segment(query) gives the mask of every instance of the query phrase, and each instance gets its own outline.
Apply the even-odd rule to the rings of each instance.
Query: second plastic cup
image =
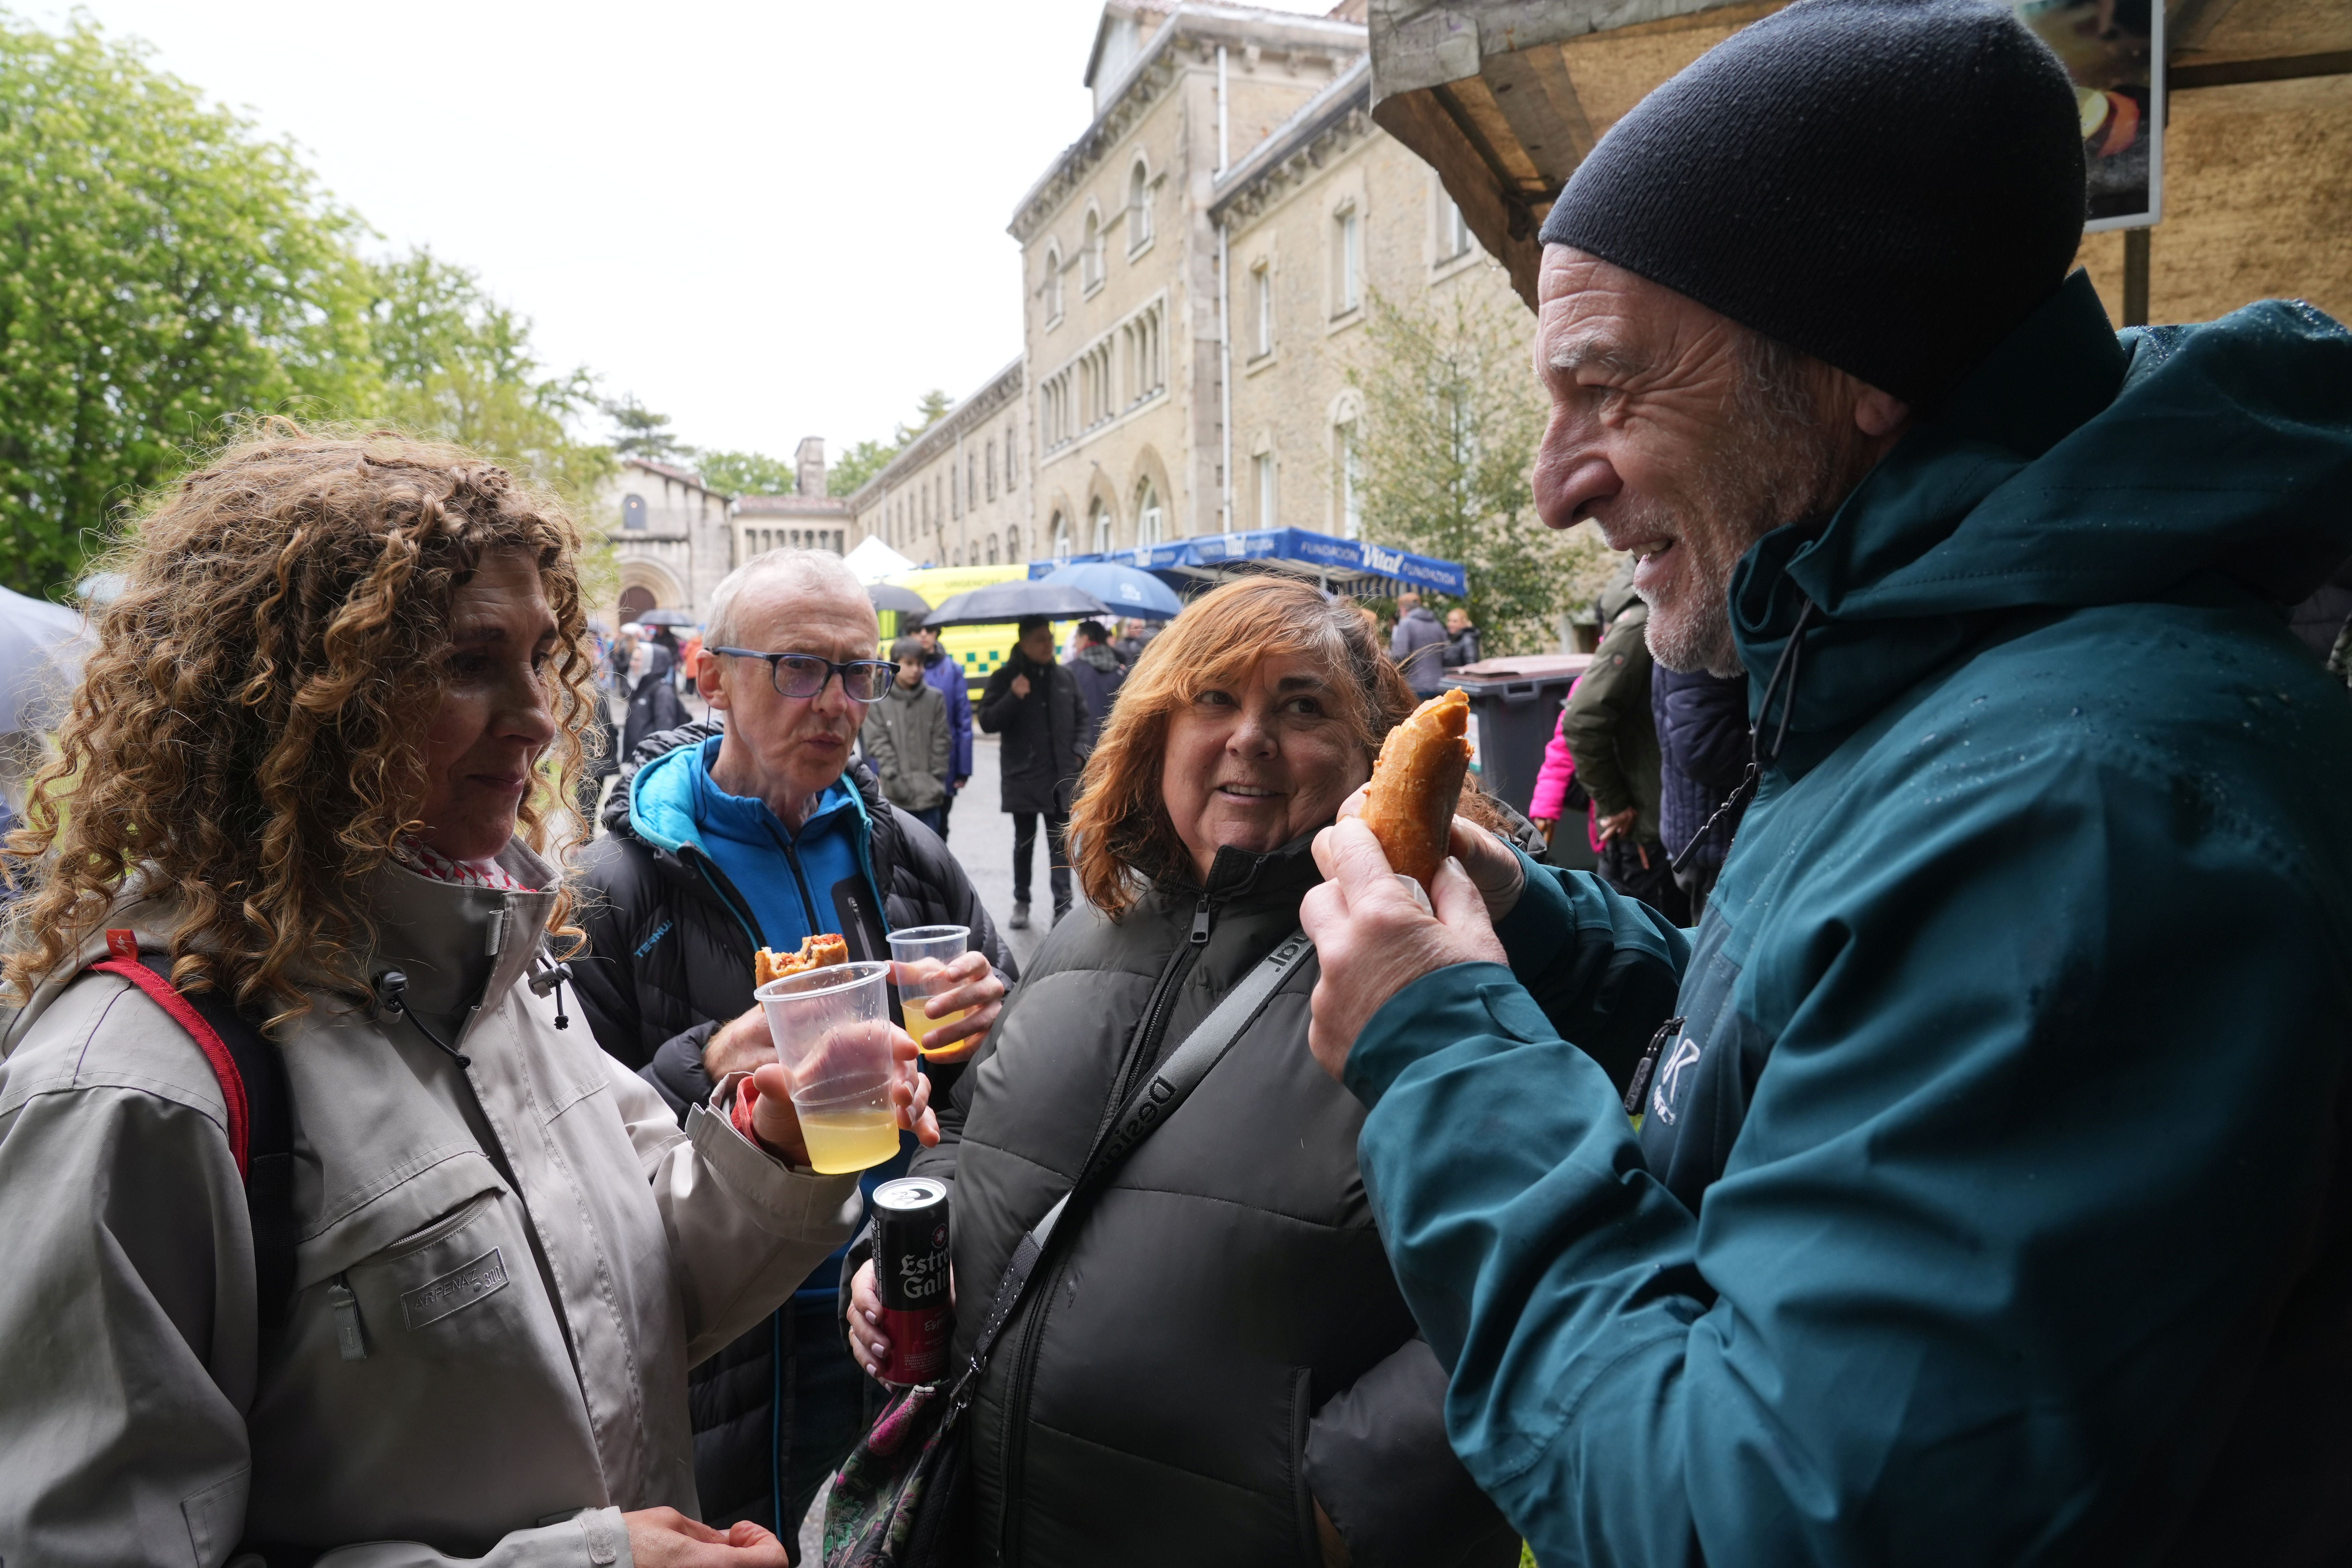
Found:
[[[927,1046],[927,1037],[935,1029],[964,1016],[968,1009],[958,1008],[936,1018],[924,1013],[925,1002],[936,993],[954,987],[944,975],[945,966],[968,950],[971,929],[960,925],[928,925],[892,931],[889,938],[892,955],[898,965],[897,981],[906,1028],[926,1057],[942,1060],[952,1059],[972,1047],[970,1039],[956,1040],[934,1050]]]
[[[829,966],[773,981],[754,993],[765,1011],[781,1063],[792,1079],[792,1099],[814,1169],[823,1173],[846,1173],[881,1164],[896,1154],[900,1145],[890,1090],[896,1077],[886,989],[892,965],[868,962]]]

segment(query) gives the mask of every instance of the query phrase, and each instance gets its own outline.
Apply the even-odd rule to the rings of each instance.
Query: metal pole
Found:
[[[2126,326],[2146,326],[2149,321],[2150,229],[2143,226],[2126,229],[2124,238],[2123,324]]]

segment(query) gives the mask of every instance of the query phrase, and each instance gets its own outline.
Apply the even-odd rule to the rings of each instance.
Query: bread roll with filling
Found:
[[[1389,732],[1377,760],[1361,814],[1362,820],[1378,838],[1392,868],[1429,888],[1448,849],[1450,828],[1464,785],[1471,752],[1467,735],[1469,707],[1465,694],[1457,688],[1428,700]]]

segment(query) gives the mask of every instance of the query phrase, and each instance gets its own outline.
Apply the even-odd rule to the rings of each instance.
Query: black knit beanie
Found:
[[[2056,56],[2006,7],[1985,0],[1801,0],[1734,35],[1647,96],[1604,136],[1571,178],[1541,228],[1542,241],[1570,246],[1639,274],[1927,410],[2061,284],[2079,245],[2085,213],[2084,155],[2073,88]]]

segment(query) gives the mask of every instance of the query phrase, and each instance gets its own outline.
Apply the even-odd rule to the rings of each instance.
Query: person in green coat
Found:
[[[1689,898],[1675,882],[1661,830],[1662,754],[1652,704],[1653,659],[1645,639],[1649,607],[1633,593],[1630,567],[1603,596],[1601,609],[1608,626],[1585,673],[1576,681],[1564,706],[1559,731],[1574,763],[1575,773],[1594,802],[1601,844],[1600,874],[1609,886],[1655,907],[1677,926],[1688,921]]]
[[[2285,619],[2352,546],[2352,333],[2304,303],[2263,302],[2205,325],[2115,331],[2074,256],[2085,202],[2065,75],[2006,8],[1963,0],[1801,0],[1722,43],[1612,128],[1547,217],[1536,359],[1552,403],[1535,480],[1547,523],[1594,519],[1612,545],[1636,550],[1658,662],[1750,676],[1754,799],[1695,933],[1580,875],[1540,867],[1459,826],[1426,914],[1359,822],[1327,830],[1302,918],[1319,952],[1309,1049],[1368,1105],[1360,1166],[1401,1285],[1448,1378],[1450,1441],[1544,1564],[2322,1563],[2352,1548],[2352,710]]]

